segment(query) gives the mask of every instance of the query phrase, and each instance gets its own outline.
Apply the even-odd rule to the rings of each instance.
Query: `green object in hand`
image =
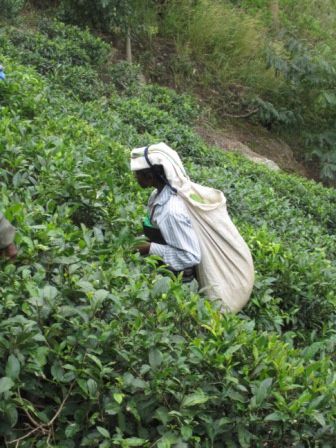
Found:
[[[146,215],[143,220],[143,224],[145,227],[149,227],[153,228],[153,226],[151,222],[150,217],[149,215]]]

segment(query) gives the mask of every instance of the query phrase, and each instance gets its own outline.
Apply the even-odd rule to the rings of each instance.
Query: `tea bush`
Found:
[[[85,30],[81,30],[75,26],[68,26],[55,20],[45,19],[39,22],[37,31],[19,29],[14,27],[4,29],[0,35],[0,42],[6,54],[15,58],[22,63],[33,66],[43,75],[50,76],[54,84],[68,90],[72,94],[79,97],[83,100],[91,100],[99,97],[106,92],[106,87],[101,80],[101,76],[104,71],[104,67],[112,51],[111,47]]]
[[[0,9],[4,18],[9,19],[14,19],[19,12],[21,11],[24,6],[25,2],[25,0],[0,0]]]
[[[32,68],[18,64],[20,43],[4,61],[9,76],[0,85],[1,209],[16,226],[20,253],[15,264],[1,260],[0,283],[0,433],[2,446],[75,448],[79,447],[224,447],[332,447],[336,436],[335,377],[335,316],[336,296],[335,191],[293,176],[271,172],[238,157],[206,146],[188,126],[198,112],[189,99],[150,85],[133,97],[113,95],[82,102],[80,97],[70,96],[60,81],[56,89],[52,73],[39,74]],[[154,257],[143,259],[133,251],[148,194],[139,188],[129,170],[129,148],[163,140],[178,149],[193,179],[225,191],[229,211],[252,250],[256,271],[256,283],[250,303],[239,315],[222,316],[210,302],[157,265]],[[9,54],[8,42],[1,40],[2,49]]]
[[[112,83],[116,88],[118,92],[127,96],[131,96],[139,94],[141,90],[141,86],[140,79],[141,70],[140,66],[135,64],[131,64],[125,61],[121,61],[109,67],[108,74]]]
[[[144,87],[142,94],[145,100],[145,102],[150,104],[161,110],[168,112],[170,116],[176,118],[181,123],[185,125],[191,125],[197,118],[200,112],[200,108],[196,101],[191,97],[157,85],[149,85]]]

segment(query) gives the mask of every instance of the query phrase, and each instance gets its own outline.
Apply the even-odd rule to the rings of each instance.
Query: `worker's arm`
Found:
[[[175,270],[179,271],[199,264],[201,259],[201,252],[197,236],[192,226],[189,216],[182,212],[177,212],[173,214],[169,214],[163,222],[160,222],[160,230],[167,244],[165,245],[155,243],[151,243],[150,246],[149,254],[160,256],[166,264],[170,266]]]

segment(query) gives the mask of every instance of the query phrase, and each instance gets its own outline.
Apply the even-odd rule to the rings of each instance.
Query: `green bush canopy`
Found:
[[[0,446],[25,448],[130,447],[305,447],[333,447],[336,439],[335,311],[336,299],[336,192],[313,182],[260,167],[237,156],[207,147],[190,127],[200,111],[192,99],[159,86],[138,86],[133,66],[127,79],[127,67],[108,67],[108,47],[88,33],[56,23],[33,34],[24,35],[9,28],[1,34],[0,44],[7,77],[0,85],[1,210],[16,226],[20,255],[15,263],[0,262]],[[161,268],[156,268],[154,258],[143,259],[132,251],[138,233],[148,193],[139,188],[129,170],[130,148],[164,140],[180,153],[193,180],[223,190],[228,200],[228,210],[253,252],[257,279],[251,300],[241,314],[222,316],[212,304]]]

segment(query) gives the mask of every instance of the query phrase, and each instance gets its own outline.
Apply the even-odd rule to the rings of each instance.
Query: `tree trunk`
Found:
[[[131,64],[132,62],[132,55],[131,40],[130,29],[128,26],[127,30],[126,39],[126,58],[127,62]]]
[[[279,30],[280,26],[280,15],[279,0],[270,0],[270,9],[273,21],[273,25],[275,30]]]

